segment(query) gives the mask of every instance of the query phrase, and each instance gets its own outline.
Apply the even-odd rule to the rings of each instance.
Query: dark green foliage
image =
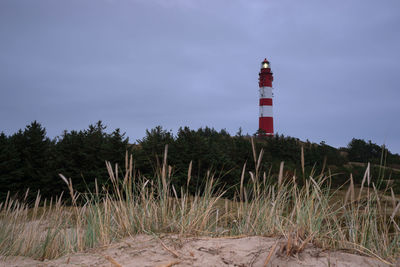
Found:
[[[0,133],[0,182],[1,186],[0,195],[0,200],[4,199],[8,191],[15,193],[19,190],[22,184],[23,178],[23,173],[20,154],[14,144],[4,133]]]
[[[108,182],[108,176],[104,161],[109,161],[122,167],[125,160],[126,151],[133,154],[135,168],[148,179],[154,179],[162,164],[165,147],[168,143],[168,163],[172,168],[172,183],[179,193],[179,187],[187,187],[188,167],[192,161],[191,179],[188,186],[189,192],[193,194],[202,190],[207,176],[214,176],[222,187],[229,190],[227,195],[232,197],[237,190],[244,162],[247,164],[247,170],[255,169],[250,136],[243,135],[240,128],[236,136],[230,136],[226,130],[217,131],[208,127],[192,130],[187,127],[180,128],[175,136],[160,126],[147,130],[145,137],[130,145],[127,138],[117,129],[110,133],[106,133],[106,128],[100,121],[84,130],[66,132],[52,141],[46,135],[46,131],[38,122],[34,121],[24,129],[10,136],[0,133],[0,201],[6,197],[8,191],[22,198],[26,190],[30,188],[29,198],[33,198],[39,189],[43,197],[59,196],[62,191],[67,191],[67,187],[57,174],[61,173],[72,180],[75,190],[84,192],[88,189],[93,191],[96,177],[100,187]],[[379,165],[400,168],[400,155],[390,153],[386,148],[358,139],[353,139],[346,148],[337,149],[322,142],[317,144],[278,134],[272,137],[256,137],[261,135],[255,135],[254,140],[257,152],[263,149],[264,153],[260,171],[270,173],[271,183],[276,179],[281,161],[285,161],[285,170],[289,175],[296,174],[299,178],[303,177],[301,162],[301,147],[304,151],[305,178],[313,172],[331,171],[336,174],[332,181],[333,185],[340,185],[347,181],[351,172],[356,183],[360,183],[364,173],[366,165],[351,163],[352,161],[362,163],[371,162],[371,174],[376,178],[393,179],[396,186],[400,187],[400,172],[393,169],[380,168]],[[245,183],[250,180],[250,175],[246,170]]]
[[[170,132],[164,130],[159,126],[150,131],[146,131],[146,137],[138,141],[138,144],[133,151],[136,166],[146,177],[152,178],[156,172],[157,168],[161,166],[165,145],[168,144],[168,161],[169,165],[173,166],[173,183],[176,188],[186,186],[189,163],[192,162],[191,180],[189,186],[189,191],[194,194],[203,187],[206,175],[213,175],[218,178],[220,183],[228,187],[237,184],[240,177],[240,171],[241,167],[251,154],[251,147],[248,140],[244,141],[244,137],[236,137],[232,138],[225,130],[217,131],[208,127],[199,129],[196,131],[185,127],[178,130],[176,137]]]
[[[23,130],[19,131],[7,139],[5,149],[5,153],[0,156],[6,160],[2,164],[0,180],[2,187],[1,193],[4,197],[8,190],[13,194],[19,194],[21,197],[29,187],[31,192],[30,197],[39,190],[44,194],[51,192],[50,186],[52,185],[52,173],[48,171],[52,169],[51,153],[51,149],[54,144],[46,135],[46,131],[38,122],[34,121]]]
[[[146,130],[146,136],[142,139],[137,141],[138,145],[134,147],[134,154],[135,162],[136,166],[140,166],[140,171],[150,177],[156,173],[157,167],[161,164],[163,157],[165,146],[167,144],[171,144],[175,141],[173,135],[170,131],[163,130],[161,126],[157,126],[157,127],[151,130]],[[171,153],[171,147],[170,150]]]
[[[370,162],[372,161],[374,163],[379,164],[379,161],[382,154],[382,148],[379,146],[371,142],[371,139],[368,143],[361,139],[357,139],[353,138],[351,142],[348,145],[348,151],[349,155],[348,156],[350,161],[361,162]]]
[[[105,132],[106,127],[100,121],[95,125],[90,125],[88,129],[83,131],[73,131],[69,132],[65,131],[58,141],[55,146],[55,156],[54,161],[56,174],[61,173],[65,176],[71,178],[75,189],[79,191],[84,191],[88,188],[93,191],[95,184],[96,177],[100,185],[106,183],[108,176],[105,166],[105,161],[109,161],[120,164],[124,163],[124,159],[128,144],[128,139],[117,129],[110,134]],[[57,182],[59,185],[58,191],[62,189],[61,179],[57,176]]]
[[[106,127],[100,121],[95,125],[90,125],[88,130],[80,131],[64,131],[63,135],[54,140],[50,140],[46,135],[45,129],[35,121],[26,127],[24,131],[20,130],[9,138],[2,133],[0,137],[0,200],[4,199],[8,191],[13,195],[17,194],[22,198],[29,187],[30,192],[28,196],[30,200],[35,196],[38,190],[44,198],[58,195],[67,190],[65,183],[59,177],[59,173],[72,178],[74,188],[80,191],[84,191],[89,187],[92,191],[94,187],[94,179],[98,178],[99,184],[106,182],[108,177],[104,162],[108,160],[117,163],[123,163],[128,143],[128,139],[117,129],[110,134],[105,132]]]

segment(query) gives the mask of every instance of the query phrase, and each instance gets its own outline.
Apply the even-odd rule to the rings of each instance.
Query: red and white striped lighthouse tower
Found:
[[[268,60],[264,59],[261,64],[261,69],[259,75],[259,90],[260,94],[259,109],[259,130],[261,135],[265,135],[272,136],[274,135],[273,124],[273,102],[272,98],[273,98],[272,88],[273,74],[271,71],[270,64]]]

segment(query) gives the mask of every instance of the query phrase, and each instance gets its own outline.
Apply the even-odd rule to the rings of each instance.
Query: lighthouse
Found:
[[[272,88],[273,74],[271,71],[270,62],[266,59],[264,59],[261,64],[261,69],[259,75],[259,94],[260,92],[259,99],[259,127],[260,135],[274,136],[273,121],[273,102],[272,98],[273,98]]]

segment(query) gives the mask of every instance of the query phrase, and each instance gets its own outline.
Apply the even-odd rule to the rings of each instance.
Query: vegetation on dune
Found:
[[[176,134],[159,127],[146,131],[146,136],[132,145],[119,129],[108,134],[101,121],[81,131],[67,131],[53,140],[46,136],[46,130],[36,121],[11,136],[0,133],[0,251],[0,255],[22,255],[42,259],[50,259],[71,252],[108,244],[126,236],[142,233],[157,235],[161,233],[177,233],[183,235],[233,236],[238,235],[281,235],[287,239],[289,250],[301,251],[309,241],[323,248],[345,248],[392,262],[399,256],[400,231],[399,222],[400,203],[395,194],[400,192],[400,156],[369,141],[353,139],[346,148],[336,149],[324,143],[317,144],[281,135],[270,138],[252,138],[239,132],[233,137],[224,130],[180,128]]]
[[[175,187],[173,167],[167,161],[168,146],[165,146],[164,154],[159,158],[160,162],[154,173],[154,179],[145,176],[133,167],[134,157],[127,152],[123,168],[106,163],[109,180],[102,186],[95,181],[95,190],[88,192],[80,192],[75,189],[72,180],[61,174],[59,179],[69,193],[71,205],[64,205],[61,197],[43,201],[43,207],[38,206],[42,199],[38,194],[32,208],[24,202],[7,197],[6,201],[0,204],[0,255],[6,256],[17,255],[29,256],[38,259],[52,259],[67,253],[109,244],[124,237],[140,233],[152,234],[156,236],[162,233],[176,233],[180,235],[199,235],[222,236],[252,235],[283,236],[286,240],[286,252],[293,253],[301,252],[309,242],[323,248],[349,249],[356,252],[375,257],[386,263],[394,262],[400,254],[400,233],[398,213],[400,209],[400,201],[393,195],[388,198],[385,192],[378,191],[376,187],[377,181],[370,176],[370,164],[366,168],[360,189],[355,188],[352,178],[347,182],[345,197],[333,198],[338,193],[330,187],[334,177],[322,171],[318,173],[313,169],[303,178],[285,171],[285,164],[281,162],[278,177],[268,174],[262,166],[264,150],[256,153],[257,144],[251,143],[253,148],[251,161],[243,165],[238,179],[239,184],[231,200],[225,197],[228,188],[220,187],[215,172],[207,172],[203,186],[195,188],[195,194],[191,194],[190,186],[193,182],[193,163],[188,164],[185,181],[180,187]],[[303,156],[300,161],[301,168],[305,170],[305,161]],[[250,180],[245,182],[246,173],[250,176]]]
[[[218,131],[206,127],[191,131],[188,127],[180,128],[176,134],[159,127],[146,131],[146,136],[132,144],[118,128],[109,134],[101,121],[85,130],[75,131],[66,131],[60,136],[52,140],[46,136],[46,129],[36,121],[11,136],[0,133],[0,201],[5,200],[8,192],[12,195],[18,194],[19,199],[24,198],[26,190],[30,189],[27,197],[28,201],[34,201],[39,190],[43,200],[60,195],[64,190],[63,184],[58,176],[59,172],[71,178],[75,189],[82,192],[95,190],[95,178],[100,187],[108,184],[108,175],[104,167],[104,162],[109,161],[120,165],[124,163],[125,152],[133,153],[135,167],[142,176],[152,180],[156,179],[155,174],[161,163],[165,145],[169,144],[169,162],[172,167],[173,178],[171,182],[178,189],[186,183],[187,167],[191,164],[192,173],[187,192],[194,194],[197,189],[205,186],[205,178],[209,172],[214,173],[219,182],[218,186],[227,190],[226,197],[232,198],[239,185],[242,166],[246,162],[249,169],[255,169],[250,138],[242,134],[240,129],[235,136],[231,136],[224,130]],[[355,184],[361,183],[367,162],[371,163],[371,176],[385,183],[390,180],[395,191],[400,194],[400,155],[391,153],[383,147],[358,139],[353,139],[346,148],[337,149],[322,142],[317,144],[281,135],[277,135],[272,138],[255,138],[255,144],[265,152],[261,161],[261,168],[274,177],[278,175],[281,161],[285,161],[285,169],[288,174],[295,174],[301,178],[298,183],[304,185],[304,177],[313,170],[317,173],[330,171],[335,174],[332,178],[332,186],[337,187],[346,182],[352,172]],[[244,183],[251,181],[250,174],[245,173]],[[299,160],[303,152],[304,158],[304,171]]]
[[[94,190],[94,179],[97,178],[99,183],[104,184],[107,180],[107,172],[104,167],[105,159],[114,162],[122,162],[128,145],[128,139],[117,129],[111,133],[104,132],[106,128],[100,121],[95,125],[90,125],[88,129],[79,131],[66,131],[59,137],[52,140],[47,137],[45,129],[36,121],[26,127],[24,131],[21,130],[10,136],[0,133],[0,181],[2,185],[0,189],[0,200],[4,200],[9,190],[13,194],[19,193],[19,197],[23,197],[25,192],[29,188],[28,200],[34,200],[39,189],[44,198],[59,196],[64,190],[63,185],[58,176],[59,172],[73,178],[74,184],[77,190],[83,191],[89,188]]]

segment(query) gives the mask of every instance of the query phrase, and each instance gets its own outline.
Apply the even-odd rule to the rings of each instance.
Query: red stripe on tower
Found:
[[[272,106],[272,98],[260,98],[260,104],[259,104],[260,106],[267,105]]]
[[[261,64],[261,69],[259,75],[259,88],[260,96],[259,107],[260,111],[259,118],[259,129],[260,135],[267,135],[272,136],[274,135],[273,124],[273,115],[272,110],[273,112],[272,106],[273,102],[272,100],[273,96],[272,89],[273,74],[271,71],[270,64],[268,60],[264,59]]]

